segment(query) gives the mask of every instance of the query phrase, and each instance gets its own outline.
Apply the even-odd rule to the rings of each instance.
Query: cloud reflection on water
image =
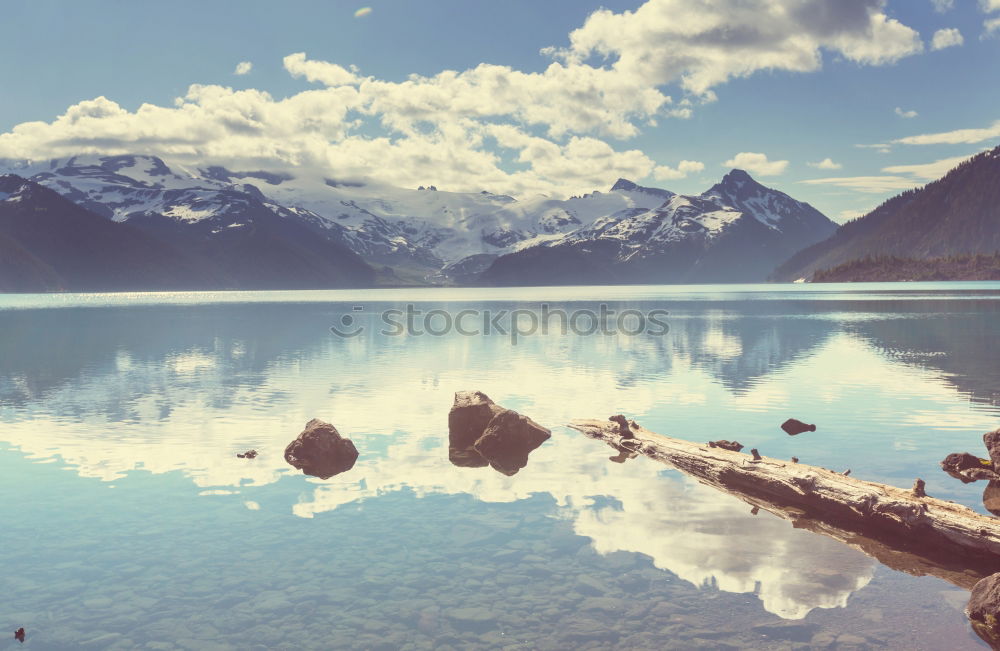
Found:
[[[283,460],[283,449],[314,416],[330,421],[355,442],[362,455],[354,469],[327,482],[298,478],[310,487],[289,510],[304,519],[406,488],[416,494],[470,494],[485,502],[514,502],[542,492],[554,497],[556,517],[566,518],[603,553],[622,550],[650,555],[656,565],[698,585],[709,583],[725,591],[758,594],[766,609],[788,619],[803,618],[811,609],[838,607],[871,579],[874,563],[863,554],[764,514],[753,517],[745,504],[643,460],[611,464],[606,448],[559,427],[575,417],[626,413],[656,431],[692,438],[756,438],[773,446],[786,445],[776,428],[790,408],[829,411],[820,432],[829,432],[834,413],[843,419],[840,428],[863,438],[889,424],[896,430],[885,449],[907,451],[928,443],[919,428],[986,427],[996,415],[972,409],[926,356],[920,364],[901,365],[869,342],[875,337],[891,338],[897,351],[907,339],[876,319],[858,319],[845,331],[835,320],[791,313],[788,305],[675,310],[667,339],[535,336],[512,348],[506,338],[380,338],[373,333],[344,342],[325,330],[339,312],[336,306],[238,306],[160,310],[85,310],[68,318],[67,310],[0,314],[6,327],[5,364],[0,371],[0,438],[40,461],[58,456],[81,476],[111,481],[137,469],[155,473],[181,471],[204,495],[238,491],[245,509],[263,508],[253,492],[295,473]],[[449,464],[446,417],[455,390],[475,389],[553,429],[553,438],[532,454],[527,466],[514,477]],[[805,442],[819,461],[843,458],[818,436]],[[261,451],[255,460],[236,459],[235,452],[250,448]],[[885,443],[840,438],[837,447]],[[860,413],[844,413],[843,404],[864,404]],[[895,458],[877,451],[872,454],[892,467]]]

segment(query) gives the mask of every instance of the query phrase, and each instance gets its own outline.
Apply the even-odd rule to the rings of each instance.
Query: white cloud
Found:
[[[806,164],[817,169],[832,170],[842,169],[842,164],[834,162],[831,158],[828,157],[818,162],[809,162]]]
[[[931,0],[935,10],[940,13],[944,13],[950,10],[954,7],[954,0]]]
[[[970,156],[958,156],[922,164],[898,165],[883,168],[882,171],[892,174],[907,174],[919,179],[928,181],[935,180],[943,176],[960,163],[968,159]]]
[[[920,184],[916,180],[902,176],[859,176],[855,177],[835,177],[803,180],[801,183],[812,185],[829,185],[861,192],[878,194],[909,189]]]
[[[235,75],[241,76],[249,74],[252,70],[253,66],[252,62],[248,61],[243,61],[238,63],[234,71]]]
[[[960,163],[968,158],[968,156],[959,156],[926,163],[888,166],[881,169],[888,175],[880,176],[836,177],[806,180],[801,182],[813,185],[830,185],[868,193],[884,193],[909,189],[930,181],[940,178]]]
[[[987,128],[973,128],[961,129],[945,132],[918,135],[901,138],[892,142],[897,144],[918,145],[953,144],[972,144],[994,139],[1000,137],[1000,119]]]
[[[657,166],[653,171],[654,178],[661,181],[666,180],[673,180],[686,178],[691,173],[697,173],[703,171],[705,167],[703,163],[698,161],[682,160],[675,169],[665,165]]]
[[[756,175],[761,176],[773,176],[782,174],[788,166],[789,161],[785,160],[770,161],[766,154],[750,152],[740,152],[731,159],[722,164],[726,167],[743,169]]]
[[[981,9],[985,12],[1000,11],[1000,0],[980,0]]]
[[[918,112],[915,110],[904,110],[900,107],[896,107],[894,111],[896,115],[903,118],[908,119],[916,118],[918,116]]]
[[[949,28],[945,29],[940,29],[935,32],[932,38],[931,49],[935,51],[955,46],[961,46],[964,42],[964,38],[959,30],[955,28]]]
[[[840,0],[835,3],[822,0],[650,0],[635,10],[617,14],[604,8],[592,14],[581,28],[571,32],[569,48],[549,51],[569,62],[580,62],[596,55],[614,61],[612,67],[621,74],[646,78],[658,85],[677,81],[687,91],[696,95],[707,95],[711,88],[735,77],[744,77],[762,70],[816,71],[822,65],[822,50],[828,50],[861,64],[881,65],[921,51],[923,45],[916,31],[883,13],[884,0]]]
[[[872,149],[879,153],[883,154],[887,154],[891,152],[891,148],[889,144],[883,143],[878,143],[874,144],[857,144],[853,146],[864,149]]]
[[[855,219],[864,216],[869,211],[861,210],[843,210],[839,213],[840,223],[841,223]]]
[[[681,0],[650,0],[632,12],[597,11],[570,35],[567,49],[545,49],[558,59],[537,73],[484,63],[466,70],[446,70],[430,76],[412,75],[400,82],[365,76],[357,68],[293,53],[283,59],[290,75],[323,86],[278,99],[261,90],[194,85],[170,107],[145,104],[130,112],[104,96],[78,103],[51,122],[26,122],[0,135],[0,157],[42,159],[86,153],[140,153],[161,155],[181,163],[216,164],[245,169],[307,168],[311,173],[345,177],[370,177],[408,187],[428,182],[455,190],[474,190],[487,186],[502,192],[568,194],[589,189],[598,174],[616,166],[629,175],[668,178],[696,171],[692,168],[661,166],[637,149],[611,146],[604,139],[629,139],[664,118],[688,118],[700,103],[715,100],[713,86],[763,70],[813,71],[821,67],[824,50],[867,66],[889,63],[923,48],[915,31],[883,14],[883,0],[701,0],[697,5]],[[524,148],[513,147],[515,159],[528,166],[513,172],[505,153],[490,148],[501,126],[521,135]],[[788,162],[764,159],[745,166],[763,175],[782,172]],[[663,88],[677,83],[689,95],[675,103]],[[590,165],[556,160],[571,153]],[[235,70],[253,70],[249,61]],[[518,139],[504,131],[508,143]]]
[[[984,28],[984,32],[981,38],[988,38],[1000,33],[1000,17],[985,20],[983,24]]]
[[[287,55],[283,59],[284,68],[294,77],[306,79],[311,82],[317,82],[332,87],[343,86],[357,84],[359,80],[354,69],[349,70],[337,64],[321,61],[309,60],[304,52]]]

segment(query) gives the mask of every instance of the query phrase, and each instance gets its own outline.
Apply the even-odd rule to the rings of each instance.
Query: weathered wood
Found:
[[[630,428],[633,438],[623,438],[617,424],[604,420],[577,420],[568,425],[590,437],[604,441],[617,450],[639,453],[670,465],[715,488],[734,495],[757,507],[791,521],[793,525],[841,540],[892,568],[918,575],[933,574],[967,590],[981,578],[1000,570],[1000,521],[957,504],[915,493],[913,489],[904,489],[864,480],[820,467],[762,456],[758,462],[750,455],[660,435],[635,425]]]

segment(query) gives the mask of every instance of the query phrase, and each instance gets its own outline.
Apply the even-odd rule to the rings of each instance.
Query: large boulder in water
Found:
[[[1000,648],[1000,572],[979,580],[971,591],[970,599],[966,608],[966,613],[976,633],[994,649]]]
[[[527,465],[529,453],[537,448],[551,436],[550,430],[540,426],[529,418],[511,410],[503,410],[491,420],[483,434],[474,444],[474,448],[496,471],[511,476]]]
[[[285,460],[294,467],[302,470],[305,474],[326,479],[351,469],[357,460],[359,453],[351,440],[342,437],[333,425],[314,418],[307,423],[304,431],[285,448]]]
[[[461,391],[456,393],[454,403],[449,416],[449,458],[454,465],[464,467],[481,467],[489,465],[499,472],[511,476],[527,465],[529,454],[551,436],[551,432],[523,415],[495,404],[486,394],[476,391]]]
[[[449,443],[451,448],[462,449],[471,448],[482,435],[490,422],[498,413],[503,412],[504,408],[497,405],[484,393],[477,391],[460,391],[455,394],[453,406],[449,414]]]

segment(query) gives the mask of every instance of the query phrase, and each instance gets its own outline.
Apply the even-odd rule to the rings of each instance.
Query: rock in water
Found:
[[[994,649],[1000,648],[1000,572],[982,579],[976,583],[972,590],[966,611],[975,632]]]
[[[305,474],[326,479],[351,469],[357,460],[359,453],[351,440],[342,437],[333,425],[313,418],[306,426],[304,431],[286,447],[284,456],[286,461],[294,467],[302,470]]]
[[[449,458],[454,465],[462,467],[481,467],[489,465],[499,472],[511,476],[526,465],[529,454],[551,436],[550,431],[524,416],[496,404],[481,391],[461,391],[456,393],[454,403],[449,416]]]
[[[26,634],[25,633],[25,629],[22,627],[17,629],[14,633],[14,638],[22,643],[25,641]]]
[[[1000,472],[1000,429],[999,429],[983,434],[983,440],[991,458],[994,472]]]
[[[505,409],[492,401],[486,394],[476,391],[460,391],[455,394],[453,406],[449,414],[449,443],[451,448],[464,449],[471,448],[482,435],[492,418]]]
[[[807,424],[794,418],[790,418],[783,423],[781,427],[788,435],[793,436],[806,432],[812,432],[816,431],[816,424]]]
[[[551,436],[550,430],[542,427],[530,419],[511,410],[503,410],[491,420],[482,436],[476,441],[474,448],[496,470],[506,475],[511,476],[526,466],[529,453],[537,448]]]
[[[477,451],[473,448],[459,448],[449,447],[449,459],[453,465],[460,467],[471,467],[475,468],[488,466],[489,462]]]
[[[983,479],[988,480],[1000,480],[1000,475],[993,471],[992,464],[989,460],[980,458],[968,453],[951,453],[940,464],[942,469],[952,476],[957,478],[967,483]]]
[[[995,480],[991,480],[984,490],[983,497],[984,507],[990,512],[995,515],[1000,515],[1000,481]]]

